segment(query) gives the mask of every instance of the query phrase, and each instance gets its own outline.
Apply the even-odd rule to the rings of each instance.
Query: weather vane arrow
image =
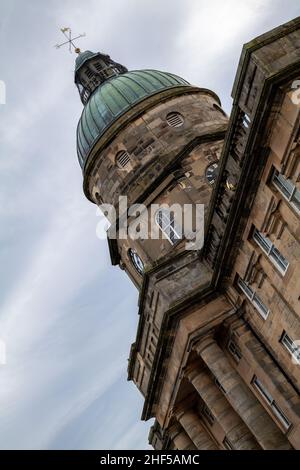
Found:
[[[58,49],[67,44],[69,44],[69,52],[72,53],[72,47],[74,48],[74,52],[79,54],[80,53],[80,49],[79,47],[78,49],[74,43],[75,40],[86,36],[86,33],[80,34],[76,37],[72,38],[72,33],[71,28],[67,27],[63,27],[65,28],[61,28],[61,31],[67,39],[68,40],[60,44],[57,44],[53,47],[55,47]]]

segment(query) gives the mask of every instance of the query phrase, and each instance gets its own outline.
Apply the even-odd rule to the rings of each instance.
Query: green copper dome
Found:
[[[132,107],[146,98],[167,89],[180,86],[189,88],[190,84],[183,79],[175,75],[169,73],[152,70],[142,70],[140,71],[131,71],[115,76],[101,84],[93,93],[86,104],[80,119],[77,130],[77,149],[80,166],[84,168],[88,155],[97,141],[114,122],[118,118]]]

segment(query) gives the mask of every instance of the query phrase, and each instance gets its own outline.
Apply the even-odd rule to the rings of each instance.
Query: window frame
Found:
[[[227,394],[227,393],[225,389],[217,378],[215,376],[214,380],[215,384],[221,392],[225,395]]]
[[[273,185],[279,192],[283,197],[297,213],[300,216],[300,191],[294,183],[279,172],[278,170],[274,169],[271,179],[271,182]],[[297,206],[297,204],[295,196],[298,192],[299,196],[299,202]],[[287,183],[292,187],[290,191],[286,183]]]
[[[294,341],[288,334],[285,330],[284,330],[280,339],[280,342],[294,359],[300,366],[300,346],[296,345]]]
[[[272,396],[263,384],[256,375],[254,375],[251,382],[252,386],[257,390],[274,415],[284,428],[286,432],[291,429],[292,423],[273,398]]]
[[[281,253],[271,241],[269,238],[264,236],[259,230],[254,227],[252,234],[252,238],[255,243],[259,246],[264,253],[270,260],[277,269],[282,276],[285,276],[286,273],[290,264],[289,262]]]
[[[154,218],[155,216],[155,221],[161,231],[165,237],[171,244],[173,246],[182,241],[183,237],[182,236],[182,230],[176,223],[173,212],[173,219],[171,219],[171,215],[172,213],[169,209],[165,208],[159,208],[156,212]],[[169,217],[169,221],[163,221],[163,217]],[[170,237],[171,230],[173,235],[175,234],[175,238]],[[160,222],[159,218],[162,213],[161,221]],[[168,211],[168,215],[166,215],[167,210]],[[168,234],[168,230],[169,228],[170,232]]]
[[[234,358],[235,362],[239,363],[239,362],[242,358],[242,354],[240,349],[236,343],[231,337],[227,345],[227,349],[230,353],[233,358]]]
[[[214,414],[211,411],[207,405],[203,402],[203,404],[201,412],[204,418],[209,424],[211,426],[214,424],[215,418]]]
[[[253,290],[246,281],[239,276],[238,275],[237,284],[240,289],[241,289],[244,294],[255,308],[263,319],[265,320],[269,317],[270,310],[264,303],[256,293],[254,289]]]
[[[232,443],[227,437],[228,436],[225,436],[222,442],[224,447],[225,447],[226,450],[235,450],[235,449]]]

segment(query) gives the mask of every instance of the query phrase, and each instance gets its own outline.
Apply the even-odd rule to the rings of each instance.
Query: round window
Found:
[[[206,170],[206,177],[208,182],[212,185],[215,183],[218,173],[218,165],[216,162],[209,165]]]
[[[144,271],[144,264],[142,260],[136,252],[135,250],[131,249],[129,249],[128,253],[131,260],[134,266],[138,273],[142,275]]]

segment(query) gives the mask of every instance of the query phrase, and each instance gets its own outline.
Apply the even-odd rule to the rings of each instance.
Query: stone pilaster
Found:
[[[180,411],[176,413],[176,417],[179,422],[193,443],[197,449],[202,450],[217,450],[218,447],[212,438],[205,429],[202,424],[199,417],[196,412],[191,409],[190,410]]]
[[[178,450],[196,450],[197,448],[179,423],[177,423],[169,429],[168,430],[169,435],[172,440],[174,447]]]
[[[262,449],[258,443],[247,427],[228,401],[223,393],[219,389],[214,382],[210,374],[204,369],[200,370],[195,366],[193,365],[185,371],[185,375],[192,384],[205,404],[211,412],[224,432],[224,437],[226,436],[233,445],[235,450],[245,450]]]
[[[226,393],[226,398],[253,434],[260,445],[264,449],[291,449],[289,442],[258,400],[229,362],[224,353],[213,338],[209,336],[198,342],[195,349],[204,362],[221,385]]]

